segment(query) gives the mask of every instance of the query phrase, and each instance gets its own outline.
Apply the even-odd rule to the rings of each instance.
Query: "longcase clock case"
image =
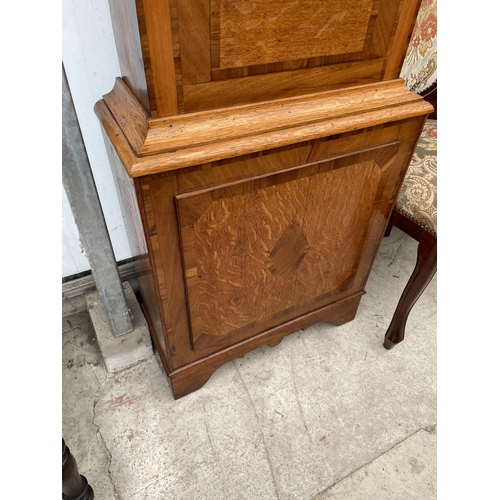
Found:
[[[202,386],[219,366],[264,344],[275,345],[286,335],[322,320],[338,325],[354,319],[371,267],[425,119],[432,108],[397,79],[419,3],[413,0],[324,0],[314,1],[204,0],[136,1],[110,3],[122,73],[115,86],[95,107],[115,169],[130,240],[140,274],[140,298],[158,351],[177,399]]]

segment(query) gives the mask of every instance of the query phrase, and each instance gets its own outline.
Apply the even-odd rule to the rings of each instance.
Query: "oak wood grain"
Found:
[[[345,46],[335,55],[314,56],[312,49],[318,42],[317,37],[313,36],[301,47],[296,32],[310,29],[315,26],[309,21],[316,15],[315,11],[300,18],[299,14],[305,3],[300,6],[295,5],[290,8],[290,3],[281,11],[289,11],[288,16],[297,16],[297,26],[279,37],[275,37],[280,45],[287,46],[282,60],[269,63],[257,62],[253,64],[237,67],[221,68],[220,59],[221,44],[224,40],[220,33],[220,1],[215,0],[211,1],[211,25],[212,81],[226,80],[270,73],[284,72],[299,69],[333,65],[341,63],[373,59],[374,57],[371,50],[372,40],[377,19],[380,0],[371,1],[371,10],[362,51],[346,50]],[[338,6],[330,2],[322,6],[327,13],[340,15],[343,17],[343,29],[327,41],[331,43],[336,43],[337,39],[342,37],[348,29],[346,19],[353,15],[359,15],[354,7],[350,11],[343,6],[345,10],[341,13]],[[242,44],[241,30],[237,30],[237,42],[243,52],[255,50],[251,44]],[[292,59],[292,46],[299,47],[306,55],[300,59]],[[246,25],[251,24],[247,18],[248,12],[243,16],[238,12],[238,19]],[[264,15],[267,5],[259,5],[257,15]],[[260,50],[265,52],[267,48],[261,39],[256,44]],[[280,16],[276,16],[268,22],[276,24],[276,19]],[[276,1],[272,3],[274,10],[279,5]],[[283,32],[287,31],[278,24],[277,28]],[[286,43],[285,38],[291,38],[290,42]],[[266,30],[266,36],[273,30]],[[331,19],[333,23],[335,19]]]
[[[209,174],[214,167],[206,168],[175,177],[160,175],[147,176],[140,184],[142,211],[149,215],[143,217],[148,239],[149,251],[156,270],[156,280],[166,283],[157,292],[163,304],[168,342],[166,349],[169,353],[175,353],[169,366],[175,369],[191,362],[198,357],[209,355],[224,346],[228,342],[212,341],[213,337],[202,335],[197,341],[197,351],[192,351],[190,332],[185,300],[184,281],[184,273],[181,269],[188,269],[188,276],[194,265],[181,254],[183,246],[178,239],[177,218],[173,198],[177,195],[181,199],[189,194],[181,195],[182,191],[192,191],[192,182],[186,184],[181,178],[201,173]],[[344,152],[349,145],[361,144],[360,137],[371,136],[373,145],[379,143],[381,138],[395,138],[394,126],[397,130],[401,125],[387,125],[361,133],[353,133],[339,150]],[[318,144],[338,141],[342,146],[343,137],[323,141],[319,140],[311,144],[299,144],[284,151],[283,164],[285,159],[296,161],[303,159],[313,150],[318,149]],[[288,321],[299,315],[306,314],[311,310],[311,306],[307,305],[302,307],[296,306],[274,316],[271,325]],[[255,321],[248,330],[257,333],[268,327],[270,323]],[[350,293],[344,281],[335,292],[339,301]],[[315,305],[322,307],[332,302],[332,295],[324,292]],[[251,335],[244,327],[233,335],[231,342]],[[243,181],[248,174],[248,166],[240,170],[239,178]],[[221,187],[224,178],[220,174],[214,185]],[[183,220],[193,222],[199,215],[195,209],[194,215]],[[273,172],[273,162],[266,163],[268,171]],[[203,210],[207,203],[203,202],[197,210]],[[158,236],[162,235],[170,234],[168,238]],[[172,317],[176,323],[172,328]],[[299,164],[294,170],[302,169]],[[358,281],[357,286],[362,285],[362,281]],[[211,184],[204,181],[201,185]],[[365,279],[367,273],[362,273]],[[183,186],[181,191],[179,185]]]
[[[163,117],[177,114],[257,102],[397,78],[410,37],[420,0],[307,0],[301,2],[277,0],[140,0],[112,1],[110,6],[123,77],[151,117]]]
[[[276,73],[272,72],[240,78],[214,81],[197,85],[184,85],[184,108],[186,112],[190,112],[232,106],[236,104],[246,104],[325,91],[329,90],[379,81],[384,65],[384,58],[376,58],[364,61],[351,61],[327,66],[298,69]]]
[[[130,176],[135,177],[202,164],[212,161],[288,145],[301,141],[313,139],[360,129],[388,122],[429,113],[432,107],[419,96],[408,91],[402,79],[352,88],[270,102],[219,110],[211,116],[208,111],[172,117],[168,119],[149,119],[148,130],[144,144],[138,149],[145,156],[138,156],[129,143],[134,143],[134,137],[127,141],[125,133],[137,126],[134,115],[128,118],[126,125],[118,125],[115,113],[122,120],[121,109],[110,108],[100,100],[95,108],[122,161]],[[128,99],[132,102],[136,98],[132,96]]]
[[[128,74],[94,107],[107,137],[108,154],[114,163],[131,245],[144,272],[139,279],[140,297],[153,339],[177,399],[202,386],[219,366],[262,345],[277,345],[284,336],[322,320],[338,325],[353,319],[426,116],[433,108],[406,88],[403,80],[396,78],[407,45],[420,0],[139,0],[113,1],[118,35],[120,62]]]
[[[149,128],[149,117],[139,101],[121,78],[117,78],[114,86],[111,92],[105,95],[103,99],[112,112],[114,117],[134,151],[139,151],[146,140]]]
[[[296,143],[362,129],[417,116],[425,115],[432,111],[432,106],[421,100],[388,107],[381,110],[371,111],[329,119],[305,125],[298,123],[286,129],[274,130],[261,134],[249,135],[228,140],[173,150],[163,153],[142,157],[136,156],[106,104],[102,100],[96,104],[95,109],[120,158],[131,177],[136,177],[177,170],[227,158],[234,157],[259,151],[268,150]]]
[[[362,111],[372,111],[409,103],[422,101],[421,97],[407,90],[402,80],[394,80],[377,84],[320,93],[311,95],[280,99],[270,102],[264,102],[255,104],[174,116],[164,119],[154,119],[149,121],[149,129],[143,144],[137,151],[138,155],[152,154],[180,148],[222,141],[234,138],[258,134],[321,121],[332,118],[354,115]]]
[[[356,310],[333,305],[342,303],[354,294],[361,294],[387,221],[388,216],[423,122],[421,116],[376,126],[297,143],[289,146],[201,165],[190,171],[181,170],[146,176],[136,180],[138,198],[162,319],[161,330],[153,336],[177,397],[202,385],[218,365],[264,343],[276,344],[286,334],[291,333],[317,310],[334,308],[341,318],[348,318]],[[240,273],[253,271],[256,280],[264,273],[272,286],[267,289],[263,280],[254,286],[265,307],[238,289],[253,289]],[[218,265],[226,275],[221,275],[235,289],[228,289],[230,299],[220,315],[221,301],[214,292],[225,291],[213,279],[221,276],[211,268]],[[208,278],[204,287],[192,286],[204,265]],[[228,217],[233,231],[219,233],[224,227],[215,223]],[[149,319],[149,306],[145,305],[151,328],[157,331],[160,324]],[[197,235],[193,228],[201,220],[205,229]],[[254,260],[244,249],[252,245]],[[356,153],[362,145],[367,146],[364,152]],[[203,300],[209,293],[213,301]],[[209,253],[217,246],[217,255]],[[212,331],[203,331],[207,323]]]
[[[381,148],[372,148],[363,153],[345,156],[336,161],[303,166],[278,174],[251,179],[177,196],[190,315],[191,332],[195,348],[219,347],[254,334],[283,320],[282,316],[303,306],[309,310],[317,300],[336,300],[336,295],[348,291],[359,268],[364,273],[360,260],[371,224],[371,213],[379,208],[374,206],[381,178],[392,162],[399,147],[395,142]],[[205,336],[218,337],[216,341]]]
[[[364,45],[372,8],[372,0],[292,0],[285,3],[279,0],[220,0],[220,7],[220,68],[228,68],[339,54],[361,51]]]
[[[202,142],[204,135],[209,134],[212,140],[217,140],[285,126],[303,121],[316,121],[324,117],[351,114],[361,107],[365,109],[374,109],[379,105],[388,106],[393,102],[409,102],[417,98],[407,91],[402,81],[397,80],[381,83],[376,86],[362,87],[363,94],[360,96],[358,87],[350,89],[292,98],[282,99],[269,103],[247,106],[238,106],[215,111],[193,113],[179,117],[173,116],[166,119],[150,119],[142,108],[140,103],[121,78],[117,78],[113,90],[103,98],[121,129],[137,155],[144,155],[171,149],[172,146],[178,147]],[[368,107],[364,103],[372,97],[373,101]],[[183,143],[178,141],[181,136],[185,136]],[[238,125],[245,127],[238,129]]]
[[[394,78],[398,76],[397,65],[402,63],[401,55],[406,49],[412,27],[409,22],[419,0],[354,1],[352,5],[347,2],[294,2],[247,0],[232,2],[212,0],[210,6],[212,81],[197,85],[186,84],[183,90],[183,110],[187,112],[266,100]],[[384,70],[389,64],[392,68],[392,74]],[[327,36],[330,29],[334,34]],[[340,22],[337,30],[334,25]]]

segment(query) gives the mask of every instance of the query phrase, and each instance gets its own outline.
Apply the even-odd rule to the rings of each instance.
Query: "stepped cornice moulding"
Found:
[[[95,110],[102,123],[130,177],[138,177],[185,168],[233,156],[238,156],[337,134],[422,115],[432,111],[431,106],[419,96],[409,91],[402,79],[391,80],[302,96],[212,110],[176,115],[160,118],[151,118],[122,79],[117,77],[114,89],[95,105]]]

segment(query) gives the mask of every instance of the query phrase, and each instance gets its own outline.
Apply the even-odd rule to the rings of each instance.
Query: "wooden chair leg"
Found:
[[[431,280],[436,272],[437,268],[437,240],[435,236],[425,232],[419,242],[417,254],[417,260],[415,268],[402,294],[389,327],[385,335],[384,346],[388,350],[393,348],[397,344],[403,341],[407,319],[412,308]]]
[[[69,449],[66,445],[64,439],[62,441],[62,496],[63,500],[94,500],[94,493],[86,478],[79,474],[75,458],[71,453]]]

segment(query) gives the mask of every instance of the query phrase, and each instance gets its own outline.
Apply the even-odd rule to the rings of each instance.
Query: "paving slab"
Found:
[[[436,425],[417,432],[384,454],[318,496],[314,500],[365,500],[373,498],[379,500],[435,500],[437,496],[437,487],[436,483],[437,471],[437,440]]]
[[[63,319],[62,360],[62,435],[76,460],[80,474],[85,476],[94,490],[96,499],[115,499],[114,490],[111,478],[108,472],[108,467],[110,456],[98,427],[94,422],[94,404],[99,398],[101,387],[108,377],[102,355],[97,344],[97,338],[88,312],[81,312]]]

